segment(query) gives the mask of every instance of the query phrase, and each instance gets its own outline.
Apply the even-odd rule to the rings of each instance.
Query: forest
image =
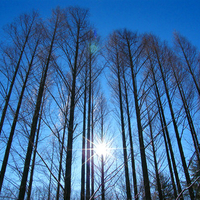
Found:
[[[56,7],[48,19],[42,19],[38,12],[34,11],[17,17],[9,24],[4,27],[4,33],[0,46],[0,195],[0,199],[37,200],[45,199],[50,200],[78,200],[92,200],[96,199],[107,200],[140,200],[189,199],[193,200],[200,199],[200,83],[200,57],[199,50],[186,38],[179,32],[173,32],[173,43],[169,45],[167,41],[162,41],[157,36],[148,33],[140,34],[127,29],[114,30],[106,39],[102,40],[96,29],[91,23],[89,17],[89,10],[78,7],[70,7],[62,8]]]

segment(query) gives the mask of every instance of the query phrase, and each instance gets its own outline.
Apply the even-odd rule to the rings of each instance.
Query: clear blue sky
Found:
[[[104,37],[106,36],[114,30],[120,28],[125,28],[142,33],[149,32],[153,33],[169,42],[171,42],[173,31],[176,30],[186,37],[195,45],[200,49],[200,0],[0,0],[0,29],[4,25],[10,22],[17,16],[22,13],[31,11],[32,9],[36,9],[45,17],[49,17],[51,13],[51,9],[56,7],[58,4],[60,7],[73,6],[78,5],[78,6],[90,9],[91,20],[97,28],[97,32]]]

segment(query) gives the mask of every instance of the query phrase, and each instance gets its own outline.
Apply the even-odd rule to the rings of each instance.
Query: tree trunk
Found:
[[[148,172],[146,158],[144,144],[143,134],[141,122],[140,115],[140,111],[138,99],[138,94],[137,89],[135,76],[134,71],[134,67],[132,57],[132,55],[129,42],[127,37],[127,42],[129,54],[128,56],[129,58],[131,71],[134,95],[135,105],[136,113],[137,123],[139,139],[140,149],[141,159],[142,165],[143,177],[144,181],[145,195],[146,200],[151,200],[151,198],[149,182]]]
[[[69,94],[68,96],[67,105],[64,116],[65,118],[63,130],[62,140],[60,152],[60,156],[59,167],[58,178],[58,182],[56,194],[56,200],[59,200],[60,192],[60,185],[61,175],[62,167],[63,157],[64,143],[65,139],[66,129],[68,118],[68,112],[69,98]]]
[[[121,120],[122,136],[123,147],[124,161],[125,172],[126,188],[127,200],[131,200],[132,198],[130,187],[129,172],[128,168],[128,164],[127,149],[126,144],[125,127],[124,122],[123,109],[122,94],[121,87],[120,70],[119,62],[118,57],[118,51],[117,54],[117,72],[118,84],[119,94],[120,108]]]
[[[87,158],[86,175],[86,200],[89,200],[90,198],[90,172],[91,174],[90,169],[90,162],[91,156],[90,151],[91,151],[90,147],[91,139],[90,129],[91,123],[91,91],[92,93],[91,88],[91,83],[92,85],[91,80],[92,76],[91,59],[91,55],[90,53],[89,62],[89,88],[88,105],[88,122],[87,129],[88,127],[87,132]]]
[[[182,163],[182,164],[184,171],[186,179],[186,181],[189,188],[189,191],[190,197],[192,200],[194,199],[194,195],[193,188],[191,187],[189,187],[191,185],[191,181],[188,170],[187,165],[186,163],[184,154],[180,139],[180,136],[179,135],[175,136],[177,137],[177,140],[178,144],[181,157]],[[180,94],[182,94],[181,91],[180,84],[178,80],[177,76],[172,66],[173,73],[176,81],[176,85],[177,84]]]
[[[11,128],[11,129],[7,145],[6,149],[2,166],[0,176],[0,193],[1,191],[3,182],[6,169],[8,161],[10,151],[14,134],[18,118],[20,109],[21,107],[23,97],[26,86],[31,69],[32,69],[33,61],[35,57],[36,50],[39,42],[39,40],[38,40],[35,47],[28,69],[22,88],[18,103],[17,107],[13,121]]]
[[[124,68],[123,70],[123,76],[124,82],[125,96],[126,106],[126,110],[128,121],[129,138],[130,144],[131,159],[132,167],[133,184],[134,186],[134,194],[135,196],[133,197],[137,200],[138,200],[138,195],[137,184],[137,180],[135,166],[135,162],[134,153],[132,137],[131,123],[129,107],[129,102],[128,95],[127,86],[126,82]]]
[[[159,113],[161,125],[164,139],[166,152],[167,155],[168,165],[170,173],[171,180],[174,192],[174,198],[176,199],[178,195],[177,196],[177,192],[176,185],[174,179],[173,171],[171,163],[170,156],[168,148],[169,144],[168,144],[166,136],[165,129],[163,121],[161,112],[158,100],[157,99],[157,104],[159,109]]]
[[[92,115],[91,119],[92,118],[91,120],[92,124],[91,128],[92,130],[91,129],[92,138],[91,136],[92,142],[92,148],[91,152],[92,160],[91,166],[92,164],[91,169],[91,180],[92,178],[91,183],[92,181],[91,187],[92,199],[90,200],[94,200],[94,195],[93,197],[94,191],[94,115],[93,117],[94,113],[94,109],[93,98],[93,86],[92,88],[92,109],[91,107],[92,111]]]
[[[5,103],[2,114],[0,124],[0,136],[1,134],[2,129],[6,114],[9,103],[10,98],[14,84],[18,71],[18,69],[19,69],[23,54],[29,38],[35,18],[33,18],[33,20],[30,26],[24,42],[23,45],[19,58],[18,62],[17,63],[13,77],[10,85],[8,95],[6,96]]]
[[[151,59],[148,60],[150,60],[151,70],[153,77],[153,79],[155,87],[156,97],[158,101],[158,105],[161,113],[161,117],[163,121],[164,125],[164,130],[167,137],[169,147],[172,161],[173,166],[176,180],[178,189],[179,194],[182,191],[180,183],[180,181],[177,170],[176,164],[175,162],[173,150],[171,145],[171,141],[170,139],[168,130],[166,121],[163,108],[160,95],[155,75],[152,62],[151,63]],[[180,198],[183,199],[183,198],[184,197]]]
[[[31,158],[32,152],[35,136],[39,114],[41,104],[43,95],[44,88],[46,80],[48,70],[51,56],[54,42],[58,24],[58,15],[57,17],[53,35],[51,42],[49,53],[47,58],[47,62],[44,70],[42,76],[41,80],[37,97],[37,99],[34,113],[31,126],[31,130],[29,138],[29,140],[26,157],[23,172],[22,177],[19,194],[18,199],[23,200],[25,195],[26,190],[26,186],[29,169]]]
[[[77,70],[77,66],[79,49],[79,40],[80,34],[79,36],[80,27],[78,27],[78,29],[76,41],[76,45],[74,62],[73,73],[72,82],[71,97],[70,112],[68,129],[68,133],[67,152],[66,163],[65,180],[64,199],[65,200],[69,200],[71,195],[71,174],[72,156],[72,150],[74,126],[74,119],[75,105],[76,87]]]
[[[51,186],[52,172],[53,166],[54,152],[54,140],[53,142],[53,146],[52,155],[51,162],[50,173],[50,177],[48,191],[48,198],[46,199],[50,200],[51,198]]]
[[[42,116],[44,101],[43,99],[43,101],[40,116],[38,127],[37,131],[36,140],[35,144],[33,157],[32,162],[31,171],[30,176],[28,189],[27,200],[30,200],[32,188],[33,178],[34,171],[35,165],[36,156],[37,148],[39,137],[40,128],[41,124]]]
[[[87,98],[87,72],[86,70],[85,78],[85,82],[84,99],[84,103],[83,120],[83,127],[82,144],[82,157],[81,174],[81,200],[84,200],[85,198],[85,151],[86,153],[85,148],[85,143],[86,133],[85,135],[86,129],[86,114]]]
[[[148,118],[150,133],[151,141],[153,152],[154,163],[156,176],[156,180],[158,189],[159,199],[162,200],[163,200],[162,189],[161,187],[159,175],[157,162],[156,153],[155,147],[154,144],[153,130],[152,127],[152,120],[149,112],[150,112],[148,108],[148,107],[147,105],[147,110]]]
[[[104,175],[105,177],[104,172],[104,156],[102,153],[101,158],[101,187],[102,185],[101,190],[101,199],[104,200],[105,200],[105,182],[104,178],[105,180]],[[104,139],[104,118],[102,109],[103,109],[101,106],[101,142],[103,145]]]

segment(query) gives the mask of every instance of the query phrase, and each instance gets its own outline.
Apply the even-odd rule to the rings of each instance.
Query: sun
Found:
[[[103,142],[96,144],[95,147],[95,151],[98,156],[104,156],[104,157],[108,155],[109,153],[109,149],[107,144]]]

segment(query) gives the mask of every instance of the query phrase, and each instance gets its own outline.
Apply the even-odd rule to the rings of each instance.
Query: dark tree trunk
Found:
[[[157,104],[159,109],[159,113],[161,125],[164,139],[166,152],[167,155],[168,165],[170,173],[171,180],[173,188],[174,194],[174,198],[176,199],[178,195],[177,196],[177,191],[175,182],[174,178],[173,171],[171,163],[170,156],[169,152],[167,139],[166,136],[165,129],[162,117],[160,108],[158,100],[157,99]]]
[[[178,174],[176,165],[173,151],[171,144],[171,140],[170,139],[168,130],[166,121],[164,111],[162,104],[160,95],[159,90],[157,85],[157,81],[155,75],[154,68],[153,70],[153,65],[151,59],[148,60],[150,60],[151,70],[153,77],[153,79],[155,87],[156,97],[158,101],[158,105],[161,113],[161,117],[163,121],[164,125],[164,129],[168,142],[170,152],[173,166],[174,171],[177,184],[179,194],[182,191],[180,183],[180,180]],[[184,197],[180,198],[183,199],[183,198]]]
[[[140,111],[138,99],[138,95],[136,83],[136,80],[134,72],[134,68],[132,55],[130,47],[130,44],[128,38],[127,39],[127,44],[129,53],[128,57],[129,57],[131,72],[132,77],[133,89],[135,104],[136,113],[137,123],[139,139],[140,149],[141,159],[142,165],[143,177],[144,181],[145,195],[146,200],[151,200],[151,198],[149,182],[148,172],[146,158],[144,144],[143,134],[140,115]]]
[[[8,161],[10,151],[14,134],[18,118],[21,106],[24,93],[28,79],[32,66],[36,51],[39,41],[40,40],[38,40],[35,47],[28,69],[22,88],[18,103],[17,107],[13,121],[11,128],[11,129],[7,145],[5,153],[1,170],[0,177],[0,190],[1,192],[3,182],[6,169]]]
[[[48,191],[48,198],[46,199],[50,200],[51,198],[51,186],[52,182],[51,184],[52,174],[53,164],[54,160],[53,162],[54,158],[54,142],[53,140],[53,145],[52,154],[51,161],[50,174],[49,184]]]
[[[85,81],[84,98],[84,102],[83,119],[83,127],[82,144],[82,157],[81,174],[81,200],[84,200],[85,198],[85,151],[86,153],[85,148],[86,130],[86,113],[87,107],[86,109],[87,103],[87,70],[86,72],[85,77]]]
[[[71,176],[72,158],[72,147],[73,141],[74,123],[74,119],[75,105],[76,87],[77,69],[78,58],[79,48],[80,27],[78,27],[76,41],[76,46],[75,53],[74,64],[72,72],[73,73],[72,80],[71,98],[69,122],[68,129],[68,133],[67,152],[66,165],[65,180],[64,199],[65,200],[69,200],[71,195]]]
[[[104,200],[105,200],[105,180],[104,176],[105,178],[104,171],[104,156],[102,153],[101,158],[101,187],[102,185],[101,190],[101,199]],[[101,141],[103,145],[104,139],[104,121],[103,110],[102,110],[103,108],[101,107]]]
[[[183,152],[181,143],[179,142],[180,140],[177,123],[176,122],[174,112],[173,110],[171,101],[169,93],[167,86],[166,80],[164,74],[162,65],[160,61],[158,53],[156,47],[155,50],[159,66],[160,72],[161,70],[162,79],[164,84],[165,90],[167,97],[169,106],[172,119],[177,140],[178,144],[178,147],[180,144],[179,150],[180,148],[180,154],[184,153]],[[200,164],[200,157],[199,155],[200,151],[200,147],[199,147],[196,133],[190,113],[186,101],[187,103],[185,96],[184,97],[184,92],[182,92],[181,87],[180,89],[178,86],[179,90],[183,103],[184,107],[190,128],[191,133],[193,140],[194,145],[197,156],[197,158],[199,161]]]
[[[64,123],[63,132],[61,144],[60,155],[59,167],[58,176],[58,182],[56,194],[56,200],[59,200],[60,192],[60,183],[61,177],[62,165],[63,159],[64,143],[65,139],[66,129],[68,118],[68,112],[69,98],[69,94],[68,96],[67,105],[64,115],[65,119]]]
[[[92,109],[91,107],[92,111],[92,115],[91,119],[92,117],[91,121],[92,123],[91,130],[92,128],[91,132],[92,136],[91,138],[92,142],[92,148],[91,152],[92,160],[91,166],[92,164],[91,169],[91,180],[92,178],[91,183],[92,181],[91,187],[92,199],[90,200],[94,200],[94,195],[93,197],[94,191],[94,112],[93,97],[93,86],[92,89]]]
[[[133,180],[134,190],[134,196],[135,194],[134,198],[137,200],[138,200],[138,194],[137,185],[137,181],[135,165],[134,151],[133,147],[132,132],[131,127],[131,123],[129,107],[129,101],[128,96],[127,85],[125,77],[125,71],[123,70],[124,87],[125,93],[126,109],[127,116],[128,120],[128,127],[129,133],[130,149],[131,155],[132,171]]]
[[[40,116],[38,127],[36,136],[36,140],[34,148],[34,152],[32,162],[31,171],[30,176],[28,189],[27,200],[30,200],[32,188],[33,178],[34,170],[35,166],[35,162],[36,158],[37,148],[39,137],[40,128],[41,124],[42,116],[44,101],[43,99],[43,101]]]
[[[149,112],[150,112],[148,108],[148,107],[147,105],[147,110],[148,118],[150,133],[151,141],[153,153],[154,162],[156,177],[157,186],[158,190],[159,198],[161,200],[163,200],[162,189],[161,187],[159,175],[157,162],[156,153],[154,142],[153,132],[152,125],[152,120]]]
[[[5,104],[3,109],[0,123],[0,135],[2,130],[2,129],[6,114],[9,103],[10,98],[14,84],[18,71],[18,69],[19,69],[23,54],[24,54],[24,51],[27,44],[28,40],[29,39],[33,24],[34,24],[35,18],[33,18],[33,20],[30,26],[27,34],[23,45],[20,53],[19,59],[15,68],[15,71],[13,76],[12,79],[9,89],[9,91],[7,95],[5,100]]]
[[[188,188],[190,197],[192,200],[194,199],[194,195],[193,188],[191,187],[189,187],[191,185],[191,181],[188,170],[187,165],[186,163],[184,154],[180,139],[180,136],[179,135],[175,136],[177,137],[177,140],[178,144],[181,157],[182,163],[182,164],[184,171],[186,179],[187,185],[188,185],[189,189]],[[182,97],[183,92],[182,94],[183,91],[181,89],[180,84],[179,82],[176,74],[173,67],[172,68],[173,72],[176,82],[177,85],[180,93]]]
[[[118,86],[119,94],[120,108],[121,120],[122,136],[123,148],[125,171],[126,188],[127,200],[131,200],[132,198],[130,187],[129,172],[128,167],[128,163],[127,150],[126,143],[125,128],[124,121],[123,110],[122,93],[121,85],[120,70],[118,54],[118,51],[117,54],[117,72]]]
[[[51,56],[54,42],[58,24],[58,15],[57,17],[53,35],[50,46],[49,53],[47,58],[47,62],[44,70],[42,76],[41,80],[37,97],[37,99],[34,113],[31,126],[31,130],[29,138],[29,140],[26,157],[23,172],[22,177],[19,194],[18,199],[23,200],[25,195],[26,190],[26,186],[29,169],[31,158],[33,147],[35,136],[37,125],[39,114],[40,109],[42,101],[43,93],[47,75],[48,70]]]
[[[87,158],[86,175],[86,200],[89,200],[90,198],[90,194],[91,196],[90,191],[90,169],[91,149],[90,145],[91,141],[90,127],[91,125],[91,83],[92,85],[91,80],[92,76],[91,72],[92,74],[91,61],[91,54],[88,56],[90,56],[89,61],[89,88],[88,105],[88,116],[87,133]]]

